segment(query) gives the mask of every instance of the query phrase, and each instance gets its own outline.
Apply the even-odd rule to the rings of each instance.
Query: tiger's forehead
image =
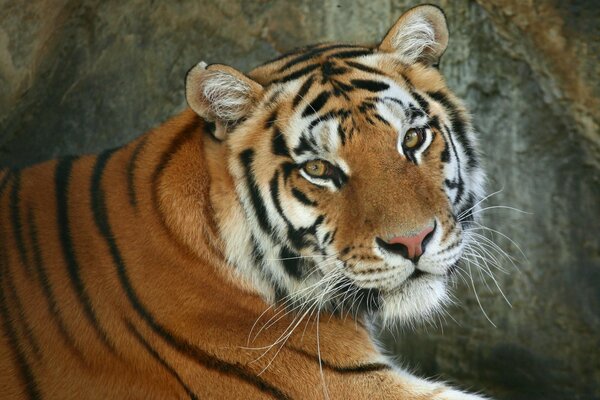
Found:
[[[299,49],[283,55],[256,68],[249,73],[250,78],[265,86],[290,82],[315,73],[321,72],[322,76],[326,77],[343,73],[352,67],[353,60],[357,58],[376,54],[375,50],[368,47],[345,44],[320,44]]]

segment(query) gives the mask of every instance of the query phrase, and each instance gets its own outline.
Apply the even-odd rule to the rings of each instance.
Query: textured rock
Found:
[[[388,343],[408,364],[427,375],[438,375],[485,391],[500,399],[600,399],[600,166],[599,97],[600,16],[595,1],[478,0],[473,2],[437,1],[447,12],[451,31],[450,47],[441,63],[451,87],[472,109],[490,174],[489,191],[503,190],[485,204],[512,206],[532,213],[525,214],[499,208],[484,212],[484,223],[518,242],[528,258],[515,270],[505,258],[501,263],[510,274],[494,274],[513,307],[509,307],[489,277],[489,289],[474,269],[475,295],[470,282],[457,284],[456,295],[460,305],[450,309],[451,318],[437,326],[384,334]],[[95,151],[124,143],[184,107],[183,78],[187,69],[202,59],[246,69],[291,48],[319,41],[375,42],[410,3],[390,0],[327,1],[263,1],[145,2],[32,0],[28,2],[0,1],[0,165],[23,165],[62,154]],[[513,257],[523,258],[514,244],[498,234],[495,239]],[[481,312],[479,302],[492,322]]]

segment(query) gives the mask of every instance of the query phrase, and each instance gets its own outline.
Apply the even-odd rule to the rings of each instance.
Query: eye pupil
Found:
[[[406,132],[406,133],[403,140],[403,146],[408,149],[413,149],[417,147],[422,143],[423,139],[423,135],[421,131],[416,129],[411,129]]]
[[[328,171],[328,167],[324,161],[318,160],[312,160],[314,161],[310,161],[305,164],[304,169],[308,174],[314,177],[322,177],[326,175]]]

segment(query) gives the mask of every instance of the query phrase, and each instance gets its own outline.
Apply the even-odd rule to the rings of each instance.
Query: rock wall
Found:
[[[557,1],[482,0],[462,1],[437,0],[449,17],[451,43],[441,67],[455,93],[464,98],[474,116],[490,177],[489,193],[501,190],[484,204],[514,207],[527,213],[496,207],[483,212],[484,224],[504,235],[488,231],[507,253],[517,259],[517,269],[504,257],[496,256],[507,274],[495,270],[494,277],[513,307],[509,306],[491,278],[472,265],[473,279],[456,285],[457,306],[450,308],[448,318],[435,325],[382,333],[387,343],[406,364],[427,375],[437,375],[489,393],[499,399],[600,399],[600,84],[600,8],[594,0]],[[223,62],[245,70],[294,47],[319,41],[376,42],[412,2],[396,0],[204,1],[95,1],[33,0],[26,2],[0,0],[0,165],[20,166],[64,154],[96,151],[124,143],[184,108],[183,78],[187,69],[198,61]]]

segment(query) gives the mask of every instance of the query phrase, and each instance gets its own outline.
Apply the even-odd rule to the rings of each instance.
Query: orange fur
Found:
[[[262,289],[254,277],[236,269],[227,250],[246,218],[238,190],[244,177],[238,159],[247,148],[255,151],[253,173],[260,188],[268,188],[278,163],[286,157],[272,155],[272,133],[263,128],[275,108],[269,97],[279,95],[277,116],[282,122],[293,115],[293,91],[279,94],[261,90],[290,72],[281,68],[295,53],[257,69],[245,77],[230,68],[224,71],[251,82],[252,112],[231,129],[213,109],[205,118],[216,122],[223,143],[210,136],[210,124],[189,109],[124,147],[97,155],[58,159],[20,170],[0,172],[0,315],[0,394],[7,399],[153,398],[308,399],[318,398],[435,399],[478,398],[412,376],[391,365],[376,347],[363,320],[325,311],[301,320],[285,341],[277,342],[298,319],[276,303],[276,294]],[[397,133],[388,126],[373,124],[358,107],[370,93],[357,91],[346,97],[332,98],[321,112],[349,106],[361,131],[339,152],[352,168],[349,183],[337,192],[318,188],[302,177],[296,166],[278,197],[288,207],[293,201],[292,187],[313,199],[328,228],[337,228],[337,251],[349,245],[357,258],[376,259],[364,243],[375,235],[391,235],[398,231],[413,231],[437,216],[444,230],[454,230],[456,222],[441,186],[445,178],[439,159],[445,147],[441,132],[436,131],[422,162],[428,170],[409,162],[396,151]],[[371,67],[406,90],[449,93],[438,71],[425,64],[406,65],[390,56]],[[298,65],[339,65],[327,51]],[[442,105],[432,102],[431,115],[447,121],[450,117]],[[368,79],[370,75],[358,69],[342,79]],[[330,83],[316,85],[304,95],[313,98]],[[350,266],[358,274],[369,274],[367,263]],[[206,81],[192,76],[191,84],[202,86]],[[210,109],[210,104],[200,97],[198,107]]]

